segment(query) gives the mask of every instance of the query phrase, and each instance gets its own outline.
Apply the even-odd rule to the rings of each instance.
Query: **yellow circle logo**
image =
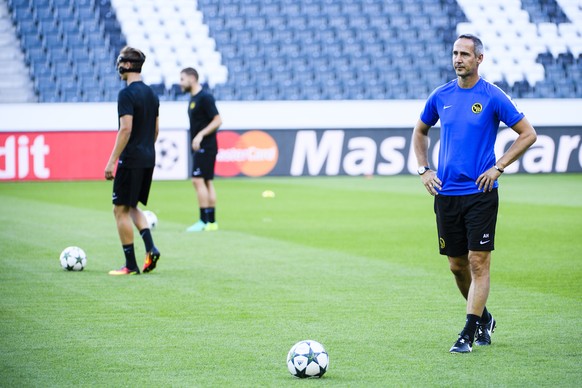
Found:
[[[476,114],[480,113],[481,112],[483,108],[481,104],[480,103],[476,103],[472,105],[472,112]]]
[[[443,238],[439,238],[439,240],[440,248],[443,249],[445,248],[445,240]]]
[[[190,110],[193,110],[195,108],[196,104],[195,102],[191,102],[190,105]]]

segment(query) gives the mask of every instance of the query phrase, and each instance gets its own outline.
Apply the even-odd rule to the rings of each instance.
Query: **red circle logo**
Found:
[[[266,175],[274,168],[278,160],[279,153],[277,144],[273,138],[265,132],[261,131],[252,131],[246,132],[240,135],[232,131],[218,131],[217,138],[219,147],[216,162],[215,172],[218,176],[229,177],[235,176],[241,174],[252,177],[257,177]]]

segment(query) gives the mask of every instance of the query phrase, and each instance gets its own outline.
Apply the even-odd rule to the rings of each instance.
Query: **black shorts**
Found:
[[[114,205],[123,205],[131,207],[136,207],[139,201],[146,206],[147,204],[154,168],[126,168],[118,166],[114,180],[113,189],[112,201]]]
[[[436,216],[440,254],[455,257],[467,254],[469,250],[476,251],[494,251],[494,241],[499,202],[497,188],[491,191],[462,196],[451,196],[439,195],[435,196],[434,208]]]
[[[214,173],[217,153],[212,151],[202,149],[192,153],[193,160],[192,175],[193,178],[203,178],[206,180],[212,180],[214,177]]]

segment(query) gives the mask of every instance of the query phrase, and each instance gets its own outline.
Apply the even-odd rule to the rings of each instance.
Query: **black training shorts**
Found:
[[[497,188],[490,192],[483,192],[471,195],[457,196],[436,195],[434,205],[439,241],[440,254],[455,257],[466,255],[469,250],[476,251],[494,251],[494,241],[499,201]]]
[[[204,149],[192,153],[193,158],[192,177],[195,178],[202,178],[205,180],[212,180],[214,177],[214,173],[216,161],[217,152],[210,152]]]
[[[137,207],[138,201],[147,206],[147,202],[151,185],[154,168],[126,168],[118,166],[114,180],[113,189],[112,201],[114,205],[123,205],[131,207]]]

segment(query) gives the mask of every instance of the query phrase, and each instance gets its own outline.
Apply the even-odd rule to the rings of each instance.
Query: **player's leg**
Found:
[[[473,276],[469,259],[471,252],[470,254],[459,257],[449,257],[450,269],[454,276],[459,289],[464,298],[468,301],[467,306],[467,314],[471,311],[469,307],[469,300],[468,298]],[[487,345],[491,343],[490,335],[493,331],[495,327],[495,321],[488,311],[484,304],[482,313],[477,325],[477,335],[474,341],[477,345]]]
[[[122,245],[133,244],[133,227],[131,218],[130,213],[129,206],[123,205],[114,205],[113,210],[118,232],[120,240]]]
[[[498,208],[498,192],[495,188],[493,191],[471,196],[466,219],[468,231],[469,249],[469,259],[473,281],[468,298],[467,313],[479,315],[475,343],[479,345],[491,345],[491,336],[497,323],[485,306],[490,290],[490,276],[491,252],[494,248],[494,242]]]
[[[139,274],[139,270],[136,263],[134,247],[133,225],[130,211],[133,201],[137,201],[137,196],[132,186],[132,169],[118,168],[114,179],[113,188],[113,210],[119,236],[125,256],[125,266],[118,270],[110,271],[109,274],[114,275],[124,275]]]
[[[133,224],[131,219],[129,206],[123,205],[114,205],[114,214],[119,236],[125,256],[125,266],[119,270],[110,272],[111,275],[123,275],[136,273],[139,274],[139,270],[136,263],[133,239],[134,241],[133,230]]]
[[[204,174],[205,181],[208,193],[208,207],[215,208],[216,206],[216,193],[215,188],[213,183],[216,160],[217,154],[208,154],[205,159]]]
[[[440,253],[448,257],[450,269],[454,276],[458,288],[465,299],[468,297],[471,286],[471,277],[470,266],[468,258],[468,251],[467,230],[463,218],[464,211],[463,207],[464,201],[463,197],[453,196],[444,196],[440,195],[435,197],[435,213],[437,217],[437,227],[439,239],[439,245]],[[451,353],[467,353],[472,351],[472,346],[478,317],[467,314],[464,329],[460,332],[457,340],[450,350]]]
[[[467,298],[467,314],[473,314],[481,317],[490,291],[490,271],[491,251],[470,251],[469,255],[470,271],[472,280]]]
[[[192,178],[192,182],[196,192],[197,196],[198,203],[200,208],[208,207],[210,203],[209,196],[209,192],[204,178],[200,177],[201,178]]]
[[[144,243],[146,253],[142,270],[145,273],[153,271],[161,255],[154,243],[152,234],[144,214],[138,207],[130,208],[130,215],[134,225],[137,227]]]
[[[211,207],[216,207],[216,193],[215,188],[213,182],[213,180],[206,180],[205,182],[207,187],[208,195],[208,206]]]
[[[459,290],[465,299],[467,299],[469,293],[469,289],[471,285],[471,274],[469,262],[467,254],[461,256],[455,257],[448,256],[449,263],[449,267],[454,276],[457,286]]]
[[[206,231],[214,231],[218,230],[218,224],[216,221],[216,193],[214,185],[212,179],[206,179],[205,182],[208,194],[208,205],[205,210],[207,223],[204,229]]]
[[[212,180],[214,176],[214,168],[216,155],[206,152],[194,152],[192,179],[197,195],[200,213],[200,219],[186,230],[190,232],[206,231],[209,221],[209,213],[214,214],[215,195],[214,188],[212,184]],[[218,226],[214,223],[209,229],[216,230]]]
[[[471,294],[472,284],[472,278],[471,267],[468,254],[452,257],[448,256],[450,269],[454,276],[458,289],[467,301]],[[479,317],[475,315],[471,314],[467,311],[465,326],[459,334],[458,339],[450,350],[451,353],[467,353],[472,351],[472,346],[476,329],[477,322]]]
[[[435,199],[435,211],[437,223],[437,229],[439,240],[439,251],[441,255],[446,255],[449,262],[449,269],[453,273],[455,281],[459,290],[466,300],[471,283],[471,277],[467,245],[466,229],[464,225],[460,220],[462,217],[462,211],[459,197],[445,196],[438,195]]]
[[[192,225],[186,229],[189,232],[198,232],[203,231],[205,226],[207,222],[207,217],[206,210],[209,205],[209,197],[208,190],[204,178],[200,177],[195,177],[191,179],[196,192],[199,209],[199,217],[197,221]]]
[[[146,217],[145,216],[139,207],[133,207],[128,210],[133,223],[139,231],[149,228]]]
[[[146,218],[144,214],[137,205],[130,208],[130,214],[134,224],[137,228],[144,243],[146,253],[142,270],[144,273],[151,272],[156,266],[156,264],[160,257],[160,253],[154,244],[153,237]],[[134,179],[134,184],[136,188],[139,188],[139,194],[138,201],[145,205],[147,205],[153,177],[153,168],[146,168],[142,169],[136,169]]]

